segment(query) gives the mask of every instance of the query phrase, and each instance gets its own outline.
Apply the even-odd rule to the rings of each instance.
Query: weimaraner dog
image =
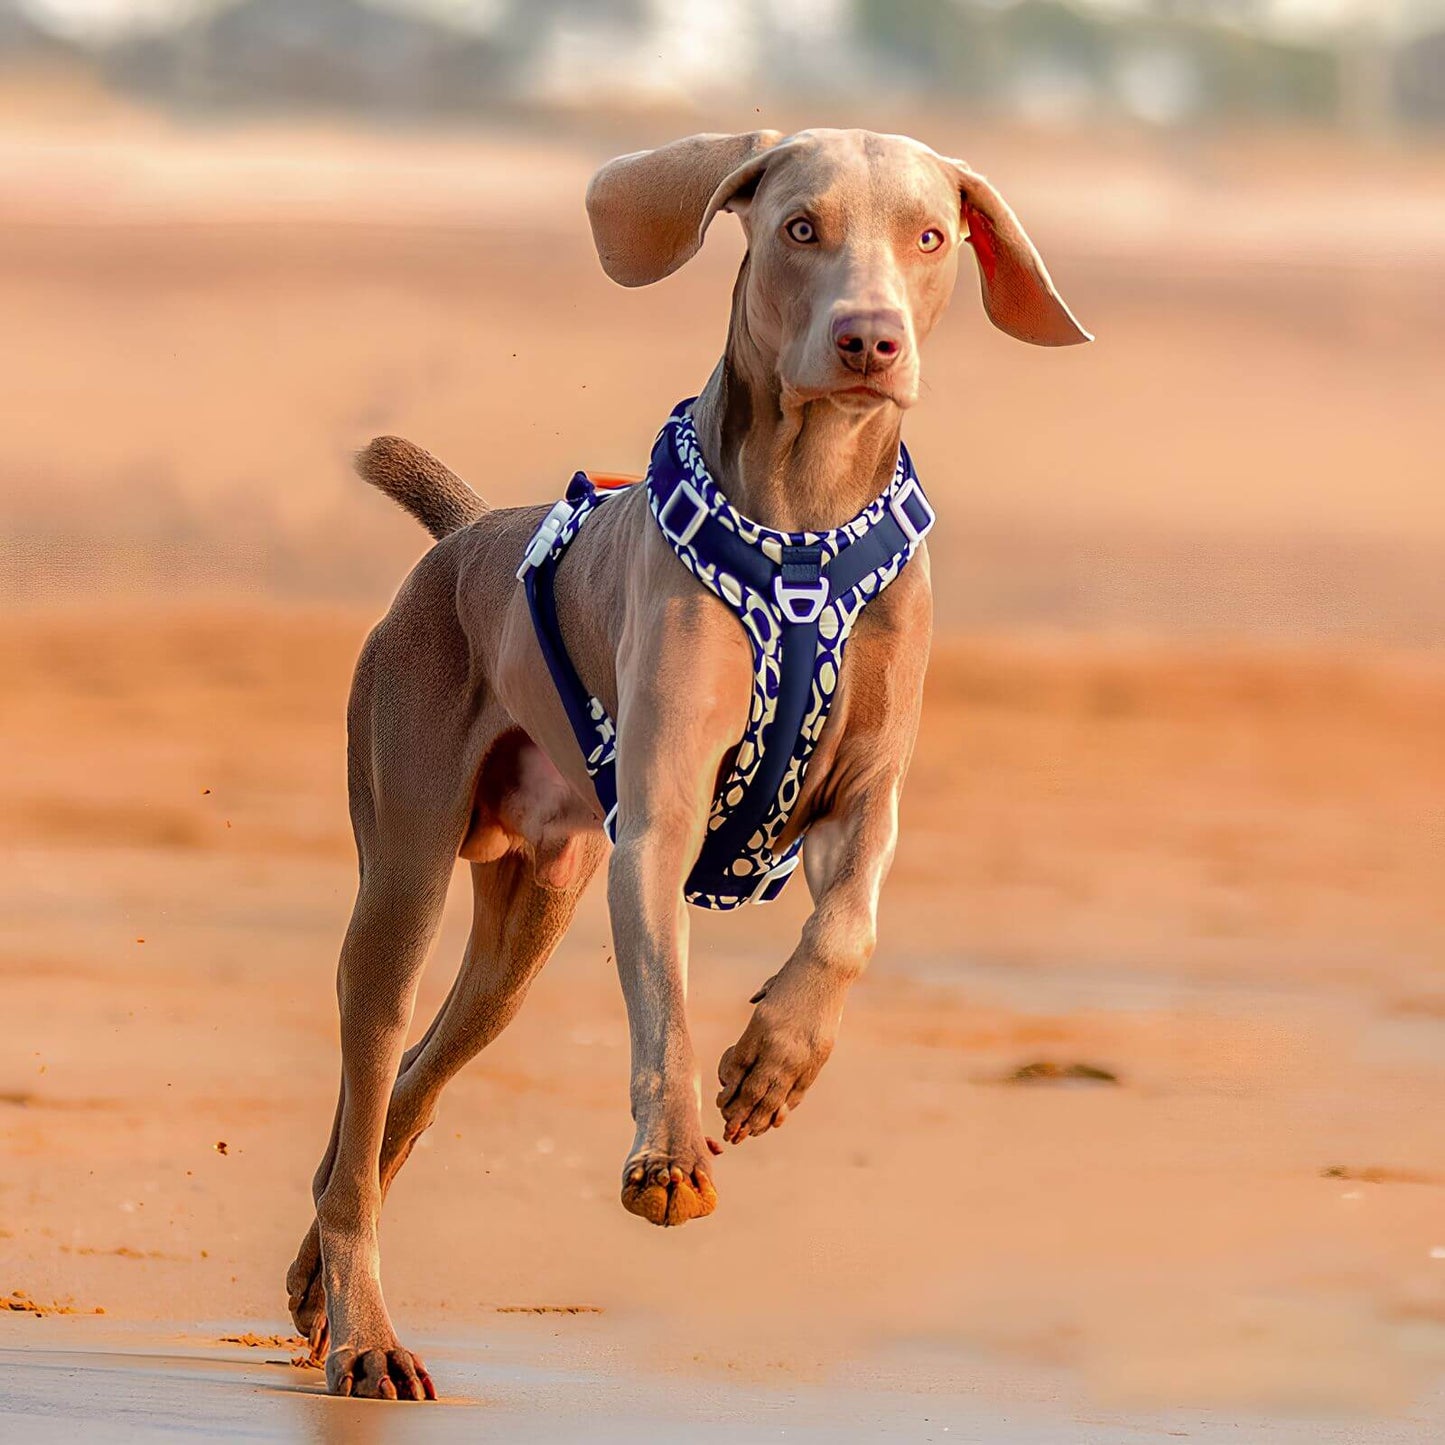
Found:
[[[430,455],[397,438],[379,438],[358,459],[360,475],[407,507],[437,538],[360,652],[348,709],[350,806],[361,879],[338,970],[343,1079],[330,1141],[313,1183],[316,1216],[287,1278],[291,1310],[336,1394],[435,1399],[424,1365],[398,1341],[382,1297],[377,1225],[386,1190],[433,1115],[446,1082],[511,1021],[607,852],[597,793],[516,576],[547,508],[494,510]],[[734,290],[726,350],[689,412],[698,455],[728,505],[776,535],[841,529],[887,491],[900,463],[900,421],[920,392],[919,349],[950,299],[963,241],[974,248],[989,318],[1018,339],[1049,346],[1089,340],[1056,291],[1036,250],[998,191],[968,167],[910,139],[855,130],[697,136],[609,162],[591,182],[586,201],[603,270],[626,287],[658,282],[693,257],[719,211],[739,217],[749,245]],[[714,798],[748,726],[756,663],[734,610],[687,571],[639,486],[612,497],[578,535],[555,579],[556,623],[581,683],[615,721],[616,802],[607,883],[616,957],[630,1023],[633,1141],[621,1174],[623,1207],[655,1224],[675,1225],[712,1212],[716,1203],[697,1067],[685,1014],[688,937],[685,880],[704,843]],[[899,798],[915,738],[933,618],[927,552],[915,534],[910,565],[858,615],[828,713],[776,850],[785,853],[806,833],[803,869],[814,908],[790,957],[759,989],[749,1024],[718,1065],[724,1138],[734,1144],[783,1124],[833,1050],[846,995],[873,952],[878,896],[894,852]],[[470,861],[474,896],[471,935],[453,988],[422,1039],[403,1054],[419,979],[458,856]]]

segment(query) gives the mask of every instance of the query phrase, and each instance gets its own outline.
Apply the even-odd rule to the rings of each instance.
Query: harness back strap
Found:
[[[574,733],[604,813],[604,825],[610,840],[614,839],[617,798],[615,767],[615,728],[603,705],[587,690],[566,652],[556,608],[555,577],[557,566],[588,515],[617,487],[599,490],[585,471],[574,474],[563,500],[555,505],[534,535],[517,575],[523,582],[539,647]]]

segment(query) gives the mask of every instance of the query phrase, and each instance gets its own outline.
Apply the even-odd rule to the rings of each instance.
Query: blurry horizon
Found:
[[[380,119],[494,117],[516,107],[544,112],[608,108],[694,107],[702,113],[724,96],[742,91],[772,101],[855,97],[940,100],[993,116],[1058,127],[1101,120],[1166,130],[1228,120],[1334,127],[1373,134],[1445,124],[1445,0],[904,0],[883,6],[862,0],[299,0],[0,0],[0,64],[12,77],[37,64],[89,73],[110,89],[179,111],[334,110]]]
[[[1219,17],[1236,23],[1328,30],[1375,20],[1407,25],[1412,17],[1440,12],[1439,0],[1072,0],[1075,9],[1116,15],[1171,14]],[[102,40],[130,30],[176,25],[195,15],[236,6],[245,0],[13,0],[15,8],[63,31]],[[513,0],[359,0],[372,8],[426,14],[464,28],[488,30],[501,23]],[[756,0],[748,7],[764,13],[788,10],[805,15],[813,26],[828,26],[853,9],[850,0]],[[598,11],[701,15],[704,11],[738,9],[737,5],[702,3],[697,0],[643,0],[639,3],[593,4]],[[943,0],[960,8],[1004,10],[1018,6],[1024,0]]]

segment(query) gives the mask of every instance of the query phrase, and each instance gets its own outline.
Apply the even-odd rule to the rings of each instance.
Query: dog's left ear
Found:
[[[1056,289],[1042,259],[1015,214],[993,186],[961,161],[945,159],[944,164],[957,176],[963,217],[979,268],[984,307],[993,324],[1018,339],[1041,346],[1062,346],[1091,341],[1094,337],[1080,325]]]
[[[629,288],[649,284],[674,272],[698,251],[713,216],[759,179],[770,153],[782,138],[778,131],[759,131],[747,133],[697,135],[610,161],[592,177],[585,199],[598,256],[608,277]]]

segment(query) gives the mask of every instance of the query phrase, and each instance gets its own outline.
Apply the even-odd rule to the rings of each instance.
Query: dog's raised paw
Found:
[[[832,1052],[840,1006],[835,1008],[829,999],[805,998],[801,1005],[778,1002],[775,989],[771,988],[756,1009],[738,1043],[726,1051],[719,1062],[718,1075],[721,1088],[715,1100],[724,1120],[724,1139],[734,1145],[782,1125],[813,1083]]]
[[[624,1170],[621,1200],[626,1210],[658,1226],[674,1226],[711,1214],[717,1206],[716,1190],[706,1170],[699,1165],[689,1171],[669,1157],[658,1154],[644,1154],[630,1158]]]

